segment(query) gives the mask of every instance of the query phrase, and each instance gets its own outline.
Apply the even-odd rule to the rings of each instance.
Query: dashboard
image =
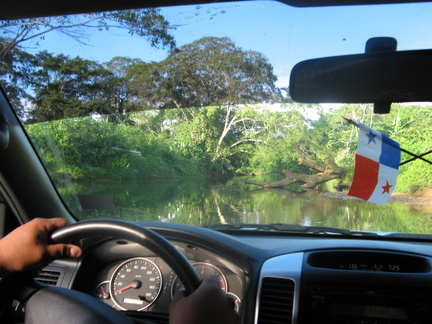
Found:
[[[428,242],[394,241],[369,238],[358,238],[290,235],[274,233],[240,231],[225,233],[202,228],[176,224],[142,223],[165,237],[185,255],[201,276],[212,274],[218,278],[222,289],[236,300],[236,309],[240,315],[243,323],[393,323],[432,323],[432,245]],[[167,323],[169,305],[173,296],[182,286],[176,275],[162,259],[145,247],[125,240],[112,238],[86,243],[84,256],[79,262],[70,260],[56,261],[44,269],[37,280],[47,283],[48,278],[55,277],[55,285],[78,290],[94,297],[114,308],[125,313],[138,324],[142,318],[158,323]]]

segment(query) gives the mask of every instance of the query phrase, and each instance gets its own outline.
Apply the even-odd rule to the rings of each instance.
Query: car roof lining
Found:
[[[51,16],[79,13],[105,11],[110,11],[139,8],[197,4],[221,2],[231,2],[231,0],[220,1],[202,0],[127,0],[117,1],[95,0],[91,1],[85,0],[66,1],[50,0],[42,0],[38,1],[30,0],[23,0],[19,1],[8,1],[2,4],[2,8],[0,12],[0,19],[4,20]],[[426,0],[284,0],[280,1],[293,6],[300,7],[334,6],[347,5],[384,4],[396,3],[419,2],[431,2]]]

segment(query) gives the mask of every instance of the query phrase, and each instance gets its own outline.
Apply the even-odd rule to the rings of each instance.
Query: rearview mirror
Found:
[[[399,102],[432,101],[432,50],[419,50],[414,51],[384,52],[342,56],[314,59],[301,62],[296,65],[292,71],[289,85],[291,98],[296,101],[307,103],[384,103]]]

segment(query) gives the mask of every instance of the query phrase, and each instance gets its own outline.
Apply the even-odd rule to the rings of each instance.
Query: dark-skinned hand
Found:
[[[184,289],[180,290],[174,297],[170,307],[170,317],[169,324],[236,324],[240,323],[239,316],[235,310],[235,300],[222,291],[218,280],[216,276],[207,276],[202,282],[198,289],[187,297]]]
[[[50,236],[53,231],[68,224],[66,220],[59,218],[45,219],[41,218],[37,218],[17,228],[0,240],[0,276],[15,272],[38,269],[46,265],[55,259],[68,258],[75,258],[81,256],[82,252],[79,246],[71,244],[50,244],[49,241]]]

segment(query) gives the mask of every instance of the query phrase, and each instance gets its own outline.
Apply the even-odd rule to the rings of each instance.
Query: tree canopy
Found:
[[[26,47],[32,39],[32,47],[45,38],[46,34],[54,32],[62,33],[82,44],[86,44],[87,33],[91,30],[103,31],[114,28],[125,30],[130,34],[147,39],[152,46],[173,49],[176,45],[174,38],[170,33],[173,28],[161,14],[159,9],[152,8],[148,9],[142,9],[96,13],[89,13],[78,15],[69,15],[53,17],[37,18],[1,21],[0,28],[2,35],[0,39],[0,76],[3,86],[7,91],[18,112],[23,115],[28,114],[26,103],[22,99],[28,99],[28,92],[24,87],[33,81],[28,80],[29,69],[34,69],[39,59],[35,61],[26,51]],[[56,102],[62,102],[59,98]]]
[[[193,108],[208,106],[224,107],[225,111],[222,118],[227,130],[244,119],[234,121],[232,112],[236,105],[269,102],[278,102],[281,98],[280,91],[275,85],[276,77],[273,73],[272,66],[262,54],[252,51],[245,51],[238,47],[228,38],[207,37],[173,50],[164,61],[147,63],[137,59],[117,57],[106,63],[100,63],[78,57],[72,58],[63,54],[54,55],[45,51],[32,56],[17,48],[13,51],[21,58],[21,67],[25,67],[26,73],[18,75],[9,73],[16,95],[26,93],[26,108],[17,98],[18,110],[27,120],[42,121],[99,114],[115,113],[120,115],[143,109],[183,108],[182,118],[193,118],[195,113]]]
[[[181,108],[211,106],[231,106],[235,104],[243,104],[270,101],[278,101],[280,94],[275,85],[277,79],[273,72],[273,67],[262,54],[254,51],[245,51],[238,47],[228,38],[205,37],[172,51],[166,59],[158,63],[146,64],[139,66],[134,66],[130,73],[132,78],[131,85],[138,95],[146,101],[146,105],[153,108]]]

